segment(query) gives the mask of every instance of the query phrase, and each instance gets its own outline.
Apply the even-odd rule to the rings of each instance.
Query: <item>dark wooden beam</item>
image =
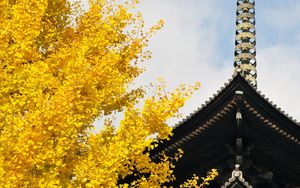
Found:
[[[242,157],[243,152],[243,148],[242,131],[242,114],[243,96],[243,92],[238,90],[239,91],[235,91],[236,112],[236,164],[242,165],[243,161],[243,155]]]

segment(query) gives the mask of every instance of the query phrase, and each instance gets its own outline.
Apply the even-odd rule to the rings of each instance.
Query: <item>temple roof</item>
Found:
[[[241,169],[245,171],[244,175],[250,182],[257,181],[257,179],[267,180],[278,179],[278,184],[285,184],[289,182],[298,182],[300,185],[300,124],[295,120],[289,116],[258,91],[239,74],[237,74],[212,98],[180,123],[173,130],[173,136],[168,140],[161,143],[152,153],[153,159],[157,159],[161,152],[171,155],[175,154],[180,147],[185,153],[181,160],[176,164],[175,173],[177,180],[176,184],[181,182],[195,174],[204,175],[210,168],[218,168],[220,175],[219,182],[225,182],[229,177],[233,169],[235,163],[234,158],[236,154],[236,123],[237,110],[236,93],[239,92],[243,94],[241,111],[243,126],[241,136],[243,139],[243,149],[242,153],[244,162]],[[254,176],[258,176],[255,179],[251,180]]]

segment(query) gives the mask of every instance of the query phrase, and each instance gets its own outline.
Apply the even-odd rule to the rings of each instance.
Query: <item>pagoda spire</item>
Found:
[[[257,84],[256,77],[257,77],[256,66],[256,39],[255,34],[256,36],[255,23],[255,0],[237,0],[237,9],[236,16],[237,14],[236,23],[236,27],[235,50],[235,57],[234,61],[235,73],[239,73],[250,83],[256,88]]]

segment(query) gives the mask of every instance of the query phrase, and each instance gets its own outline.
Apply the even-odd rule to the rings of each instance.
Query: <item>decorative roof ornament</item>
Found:
[[[256,64],[257,64],[256,59],[256,39],[255,34],[256,36],[255,23],[255,0],[237,0],[237,12],[236,27],[235,50],[235,58],[234,60],[235,74],[239,73],[250,83],[256,88],[257,84],[256,77],[257,79]]]
[[[236,163],[235,168],[232,172],[232,175],[226,183],[222,186],[220,187],[223,188],[228,188],[239,187],[250,188],[254,188],[243,178],[243,174],[241,170],[239,169],[240,165]]]

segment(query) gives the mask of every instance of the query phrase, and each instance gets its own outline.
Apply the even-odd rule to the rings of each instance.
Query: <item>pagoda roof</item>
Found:
[[[245,175],[247,179],[251,180],[252,173],[260,172],[261,177],[264,172],[270,175],[264,178],[271,178],[280,177],[281,181],[291,181],[300,183],[300,124],[258,91],[239,74],[237,74],[216,94],[200,108],[191,114],[176,126],[173,130],[173,134],[170,140],[163,141],[159,146],[152,151],[151,155],[155,161],[162,152],[172,156],[179,149],[183,149],[184,155],[178,162],[174,171],[177,180],[175,184],[181,182],[195,174],[203,175],[212,168],[218,168],[221,177],[220,182],[225,182],[225,180],[233,169],[236,143],[236,123],[237,103],[235,99],[237,91],[243,94],[241,112],[243,120],[242,139],[243,137],[243,156],[244,160],[242,169],[247,168]]]

